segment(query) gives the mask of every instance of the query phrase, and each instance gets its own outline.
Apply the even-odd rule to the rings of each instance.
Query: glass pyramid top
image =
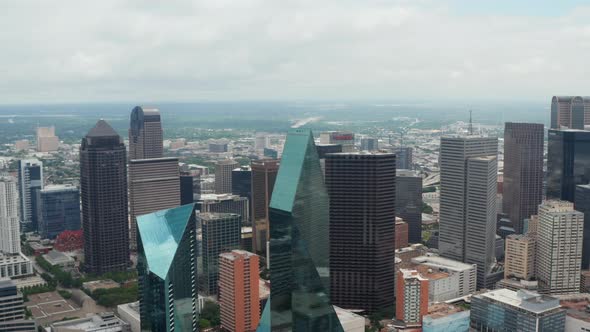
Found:
[[[149,270],[161,278],[166,279],[168,272],[173,261],[179,244],[181,240],[193,213],[194,204],[189,204],[178,207],[159,211],[137,217],[138,234],[142,244]]]

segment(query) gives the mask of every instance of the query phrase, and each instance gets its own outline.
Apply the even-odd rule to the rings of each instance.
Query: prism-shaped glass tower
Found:
[[[329,298],[329,201],[319,161],[311,131],[304,129],[293,129],[288,134],[269,209],[270,225],[270,271],[271,291],[270,300],[267,304],[270,308],[265,308],[258,331],[343,331]]]
[[[138,269],[140,288],[140,305],[141,331],[165,332],[174,331],[198,331],[198,315],[196,305],[197,298],[196,257],[196,222],[193,210],[195,204],[189,204],[172,209],[164,210],[141,216],[137,218],[138,233]]]

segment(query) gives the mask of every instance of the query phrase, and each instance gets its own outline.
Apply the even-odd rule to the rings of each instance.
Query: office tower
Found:
[[[50,152],[57,151],[59,146],[59,138],[55,134],[55,126],[49,127],[38,127],[36,131],[37,147],[37,152]]]
[[[519,279],[530,280],[536,275],[535,271],[536,249],[536,237],[531,234],[521,235],[523,234],[513,234],[506,237],[506,242],[504,272],[504,278],[515,278]]]
[[[129,265],[128,190],[127,185],[127,162],[126,149],[122,139],[105,120],[99,120],[82,141],[80,149],[80,187],[82,207],[82,224],[84,239],[85,268],[87,272],[101,275],[108,272],[123,271],[127,269]]]
[[[582,254],[582,258],[581,267],[584,271],[590,269],[590,185],[577,185],[576,189],[574,207],[576,211],[578,211],[584,214],[584,226],[583,235]]]
[[[396,172],[396,195],[395,210],[396,216],[401,218],[408,223],[409,233],[408,239],[410,243],[422,243],[422,206],[423,202],[422,197],[422,177],[413,171],[400,169],[398,168]]]
[[[201,256],[199,262],[199,290],[203,293],[209,296],[218,294],[219,270],[219,256],[221,253],[240,248],[241,238],[241,216],[236,214],[224,213],[199,213],[197,216],[197,222],[201,237]]]
[[[236,168],[240,166],[239,163],[234,160],[230,159],[226,159],[217,162],[215,166],[215,193],[219,194],[232,193],[232,171]]]
[[[251,202],[252,180],[252,172],[250,166],[244,166],[237,168],[232,171],[232,194],[244,197],[247,197]]]
[[[129,160],[159,158],[163,157],[163,133],[159,109],[153,108],[149,108],[141,106],[135,106],[132,111],[130,117],[129,140]]]
[[[361,151],[375,151],[379,149],[378,144],[378,139],[376,138],[371,138],[365,137],[367,138],[361,138]]]
[[[16,180],[12,177],[0,174],[0,252],[7,254],[18,254],[21,252],[20,241],[20,228],[18,214],[18,197]]]
[[[228,152],[228,143],[224,142],[212,142],[208,144],[208,148],[209,152],[214,153],[224,153]]]
[[[180,186],[178,160],[177,158],[168,157],[169,158],[140,159],[133,159],[129,161],[128,174],[129,172],[129,210],[130,216],[129,239],[130,247],[133,251],[137,249],[137,235],[136,218],[141,215],[157,211],[176,207],[180,205]]]
[[[478,274],[477,278],[478,288],[491,287],[491,278],[489,278],[495,259],[494,255],[496,226],[497,158],[498,139],[476,136],[464,137],[441,137],[440,166],[440,206],[439,249],[442,256],[478,266]]]
[[[201,194],[196,201],[196,208],[202,213],[207,213],[211,212],[216,213],[230,213],[240,215],[242,221],[242,225],[250,225],[250,205],[249,200],[245,197],[229,194]]]
[[[182,170],[180,173],[180,205],[190,204],[195,202],[195,196],[201,195],[201,184],[200,186],[201,179],[199,171],[192,170],[186,171]]]
[[[196,271],[197,267],[196,224],[194,208],[192,204],[186,205],[137,217],[138,243],[138,260],[137,267],[140,285],[139,290],[141,325],[142,331],[198,331],[198,311],[195,303],[198,299]]]
[[[342,152],[355,152],[354,139],[354,133],[345,131],[331,131],[329,132],[324,132],[320,134],[320,144],[324,145],[329,144],[337,144],[342,146]]]
[[[25,151],[29,149],[30,142],[28,141],[30,140],[17,140],[15,143],[15,149],[19,151]]]
[[[321,144],[317,144],[316,148],[320,162],[322,173],[325,177],[325,159],[327,154],[330,153],[339,153],[343,152],[342,149],[342,145],[338,144],[327,144],[323,145]]]
[[[574,202],[575,196],[575,186],[581,184],[588,184],[590,181],[590,131],[574,130],[554,130],[550,129],[548,136],[547,178],[546,191],[547,199],[556,199]]]
[[[80,202],[80,194],[78,188],[70,185],[51,185],[37,192],[37,201],[39,205],[38,209],[39,231],[42,238],[50,239],[54,239],[62,232],[68,230],[79,230],[81,227]]]
[[[257,133],[255,139],[254,149],[258,152],[262,152],[266,147],[267,149],[270,145],[270,140],[268,136],[266,134],[262,133]]]
[[[6,278],[0,278],[0,332],[13,332],[17,331],[30,332],[38,331],[34,320],[25,320],[25,309],[23,295],[18,291],[14,282]]]
[[[503,209],[513,223],[515,231],[519,234],[523,234],[523,220],[537,213],[538,205],[542,202],[543,180],[544,128],[542,124],[522,123],[516,123],[506,122],[504,133],[504,154]]]
[[[277,159],[279,158],[279,154],[277,150],[275,149],[269,148],[265,148],[263,151],[263,156],[264,158],[273,159]]]
[[[395,154],[358,152],[331,154],[326,155],[326,176],[325,181],[330,199],[330,278],[331,297],[333,304],[346,309],[362,309],[371,313],[394,305],[395,277],[394,257],[396,244],[395,201],[396,188],[395,165]]]
[[[559,299],[552,297],[523,290],[516,292],[506,289],[498,289],[489,292],[473,295],[471,305],[471,328],[477,331],[518,331],[526,332],[549,331],[555,332],[564,331],[566,316],[566,312],[560,306]]]
[[[408,223],[407,223],[402,219],[396,216],[395,221],[395,250],[403,248],[408,247],[409,243],[408,241],[409,231]]]
[[[413,169],[413,149],[410,147],[398,147],[393,150],[393,151],[396,155],[396,159],[397,163],[396,164],[397,169]]]
[[[585,125],[590,125],[590,98],[578,96],[553,96],[551,106],[551,128],[554,129],[568,128],[575,129],[579,129],[583,130]]]
[[[220,315],[221,325],[224,330],[235,332],[246,332],[255,331],[258,325],[260,317],[259,294],[259,261],[258,256],[249,252],[241,250],[233,250],[233,251],[220,254],[219,259],[219,293]]]
[[[307,129],[298,128],[289,130],[283,152],[282,159],[269,209],[270,221],[270,245],[269,243],[271,293],[261,319],[260,327],[269,330],[333,331],[343,331],[329,298],[330,291],[329,250],[329,199],[324,183],[312,133]]]
[[[253,250],[256,253],[266,253],[266,243],[270,240],[269,225],[269,207],[276,179],[280,164],[278,160],[262,160],[260,161],[252,161],[251,165],[252,175],[252,202]]]
[[[567,294],[579,292],[582,250],[584,219],[583,213],[574,210],[573,204],[569,202],[549,200],[544,202],[539,208],[539,227],[537,235],[537,255],[536,268],[537,278],[541,292],[551,294]]]
[[[405,327],[419,327],[422,323],[422,317],[428,313],[428,301],[429,297],[428,290],[429,290],[428,279],[422,277],[417,271],[413,270],[401,269],[398,275],[396,287],[396,319],[405,323]]]
[[[23,224],[23,231],[37,231],[38,225],[37,214],[36,191],[42,189],[44,185],[43,176],[43,164],[40,160],[33,159],[27,160],[18,160],[18,190],[20,199],[19,203],[20,205],[19,209],[21,221]]]

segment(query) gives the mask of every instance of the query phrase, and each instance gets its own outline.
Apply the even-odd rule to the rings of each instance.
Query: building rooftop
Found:
[[[440,318],[460,312],[467,310],[462,307],[450,304],[444,303],[436,303],[428,307],[428,312],[427,316],[428,316],[432,319],[436,319]]]
[[[412,262],[416,264],[423,264],[428,265],[434,267],[444,268],[453,271],[462,271],[466,270],[473,269],[475,264],[468,264],[458,261],[438,256],[430,255],[421,256],[412,258]]]
[[[430,280],[437,280],[446,278],[450,276],[450,274],[448,273],[436,270],[431,267],[427,265],[422,264],[418,264],[412,268],[419,272],[422,276],[423,277]]]
[[[91,331],[100,327],[104,328],[109,327],[109,329],[104,331],[125,331],[119,327],[128,326],[128,324],[123,321],[110,312],[104,312],[97,314],[84,318],[66,321],[53,323],[51,326],[56,329],[58,328],[62,328],[74,331]]]
[[[422,276],[417,270],[405,269],[400,269],[400,273],[401,272],[404,279],[417,278],[415,279],[422,280],[428,280]]]
[[[559,296],[561,306],[565,309],[568,316],[590,323],[590,294],[586,293],[578,294]]]
[[[516,292],[506,289],[498,289],[481,294],[475,295],[477,297],[484,297],[494,301],[500,302],[507,305],[538,314],[554,309],[559,308],[559,299],[550,296],[544,295],[529,291],[524,290],[520,290]]]
[[[61,252],[56,250],[53,250],[48,253],[44,255],[43,256],[44,259],[52,265],[69,263],[74,261],[75,260],[71,257]]]
[[[65,184],[63,185],[48,185],[44,187],[41,191],[41,192],[46,193],[51,192],[68,190],[73,191],[77,191],[78,189],[77,187],[70,184]]]

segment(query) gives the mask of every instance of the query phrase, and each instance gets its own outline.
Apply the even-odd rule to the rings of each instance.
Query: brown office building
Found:
[[[270,239],[268,229],[269,214],[268,211],[273,189],[279,168],[279,160],[261,160],[259,161],[252,161],[251,167],[252,177],[252,193],[253,237],[253,251],[257,253],[266,252],[266,242]]]
[[[395,208],[396,180],[396,154],[359,152],[361,153],[336,153],[326,155],[326,176],[325,180],[330,199],[330,264],[331,300],[334,305],[348,309],[356,309],[374,312],[394,305],[395,281]]]
[[[132,111],[130,119],[129,140],[129,159],[142,159],[161,158],[163,155],[163,133],[159,109],[136,106]]]
[[[130,245],[132,250],[137,250],[137,235],[136,218],[141,215],[147,214],[161,210],[174,208],[180,205],[180,186],[178,158],[155,158],[153,159],[138,159],[129,161],[129,189],[130,225]]]
[[[104,120],[99,120],[82,141],[80,152],[80,186],[82,206],[82,224],[84,236],[85,270],[90,273],[100,275],[109,272],[126,270],[129,266],[128,198],[127,179],[127,160],[126,149],[122,139]]]
[[[538,208],[542,201],[543,183],[544,126],[540,124],[526,123],[505,123],[504,140],[503,210],[512,222],[516,233],[523,234],[523,220],[537,214]]]

